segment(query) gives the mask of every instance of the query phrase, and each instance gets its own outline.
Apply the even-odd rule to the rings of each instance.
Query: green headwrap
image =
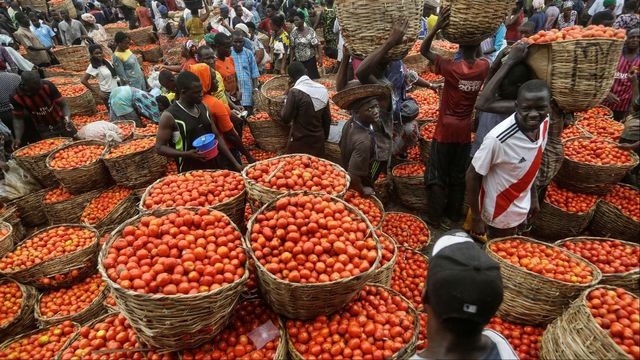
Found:
[[[608,7],[614,5],[616,5],[616,0],[604,0],[603,3],[603,7],[607,8]]]
[[[213,47],[215,44],[215,34],[211,33],[209,33],[204,36],[204,40],[206,44]]]

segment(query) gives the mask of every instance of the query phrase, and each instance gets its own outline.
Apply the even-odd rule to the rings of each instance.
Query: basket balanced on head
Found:
[[[0,322],[0,343],[11,337],[19,335],[31,329],[35,325],[34,309],[37,291],[32,287],[15,282],[9,279],[0,279],[0,299],[4,303],[15,302],[13,307],[8,308],[4,314],[6,318]]]
[[[315,193],[325,193],[339,197],[343,197],[349,186],[350,178],[346,171],[338,165],[313,156],[302,154],[291,154],[272,158],[249,165],[243,170],[242,174],[250,199],[265,204],[284,194],[294,191],[309,191]]]
[[[556,246],[544,243],[526,237],[512,237],[491,240],[487,245],[486,250],[489,256],[500,263],[504,289],[504,297],[503,302],[498,312],[498,316],[505,320],[523,324],[530,324],[535,325],[548,323],[560,315],[571,302],[577,298],[582,291],[598,283],[601,278],[601,273],[597,267],[582,258]],[[542,260],[548,260],[547,265],[542,264]]]
[[[139,205],[140,211],[147,211],[185,206],[200,206],[219,211],[227,215],[237,226],[242,226],[244,219],[244,213],[246,198],[245,184],[240,174],[226,170],[196,170],[174,175],[170,175],[160,179],[148,187],[142,196]]]
[[[449,24],[444,30],[443,35],[449,41],[458,44],[463,44],[474,45],[495,34],[499,26],[515,6],[517,1],[511,0],[485,0],[481,1],[469,0],[442,0],[442,7],[451,7],[451,12]],[[487,10],[491,10],[491,15],[487,15]]]
[[[595,235],[636,242],[640,236],[640,204],[637,202],[640,197],[640,191],[636,188],[626,184],[618,184],[613,187],[610,193],[600,198],[596,207],[595,213],[589,226],[589,231]]]
[[[141,339],[150,346],[164,352],[196,347],[210,340],[223,329],[245,287],[249,275],[248,264],[238,228],[221,212],[204,208],[159,209],[136,217],[122,224],[112,232],[100,251],[98,268],[108,285],[120,311],[125,315]],[[152,276],[129,264],[132,256],[149,259],[156,263]],[[195,264],[208,260],[201,274],[195,270]],[[158,244],[155,252],[149,252],[144,248],[149,244]]]
[[[420,0],[338,0],[336,2],[338,19],[340,24],[341,32],[345,39],[345,43],[352,54],[364,58],[387,41],[394,20],[400,18],[406,19],[409,25],[402,43],[392,48],[388,53],[391,58],[399,60],[405,57],[413,45],[417,37],[424,2]]]
[[[108,171],[101,158],[106,149],[106,143],[95,140],[81,140],[66,145],[52,152],[47,158],[46,162],[47,166],[66,190],[73,194],[78,194],[104,187],[111,182]]]
[[[13,153],[13,157],[20,167],[28,171],[41,184],[45,187],[50,187],[57,184],[57,180],[46,164],[46,159],[50,153],[73,140],[70,138],[58,137],[60,138],[54,138],[42,140],[33,144],[29,145],[18,150]]]
[[[602,279],[599,284],[621,287],[636,294],[640,294],[640,244],[607,238],[591,237],[575,237],[557,241],[555,245],[562,247],[575,254],[584,258],[599,268],[602,273]]]
[[[633,346],[624,345],[626,330],[637,336],[632,330],[624,327],[616,321],[611,325],[611,317],[616,318],[615,311],[607,311],[602,304],[607,304],[610,309],[614,307],[629,309],[628,316],[635,319],[631,326],[637,326],[640,306],[638,298],[622,289],[606,286],[597,286],[586,290],[571,305],[563,314],[547,327],[542,337],[540,359],[546,360],[557,359],[638,359],[638,354],[632,351]],[[604,316],[598,314],[599,310],[603,312]]]
[[[158,154],[155,148],[155,137],[151,137],[147,136],[126,141],[108,149],[104,156],[103,160],[111,176],[118,185],[124,186],[135,189],[142,188],[162,177],[165,173],[167,158]]]
[[[358,210],[338,198],[328,195],[317,195],[303,192],[284,195],[262,207],[250,220],[244,243],[255,263],[259,287],[266,300],[278,314],[295,319],[310,319],[316,316],[329,314],[341,308],[372,278],[381,258],[381,246],[365,216]],[[282,256],[273,256],[277,252]]]

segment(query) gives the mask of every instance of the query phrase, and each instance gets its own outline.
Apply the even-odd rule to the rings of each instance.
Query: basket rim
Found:
[[[397,243],[398,246],[400,246],[419,252],[427,248],[431,242],[432,238],[432,232],[430,228],[428,227],[427,223],[418,216],[413,214],[408,213],[399,211],[391,211],[385,213],[385,219],[387,214],[392,214],[407,215],[412,217],[421,222],[427,230],[428,232],[428,238],[426,243],[422,247],[418,249],[414,249],[408,246]],[[392,237],[393,236],[386,234],[388,233],[383,232],[385,234]],[[381,225],[380,230],[382,231],[382,225]],[[385,222],[383,221],[381,224]]]
[[[41,314],[40,308],[41,300],[42,296],[46,294],[58,290],[52,290],[44,292],[38,292],[36,297],[34,311],[34,315],[37,321],[47,322],[51,322],[51,323],[60,321],[60,322],[75,318],[82,316],[85,312],[98,304],[102,304],[106,298],[105,293],[109,293],[109,289],[106,283],[105,283],[103,288],[93,300],[83,309],[73,314],[63,316],[45,317]],[[100,273],[96,272],[94,275]]]
[[[511,236],[492,239],[487,242],[485,250],[489,254],[493,255],[492,258],[499,263],[501,267],[506,266],[512,270],[518,270],[526,273],[552,282],[556,284],[561,284],[564,286],[570,286],[584,289],[595,286],[602,279],[602,274],[597,267],[587,260],[565,249],[550,243],[546,243],[532,238],[521,236]],[[511,240],[513,239],[522,240],[557,249],[567,254],[571,257],[574,257],[583,262],[592,269],[593,276],[592,281],[586,284],[576,284],[570,283],[547,277],[524,268],[514,265],[497,255],[498,254],[489,247],[496,243]]]
[[[48,155],[45,161],[46,167],[51,171],[71,171],[79,169],[84,169],[92,166],[101,161],[107,148],[108,148],[107,143],[97,140],[79,140],[77,141],[73,141],[62,146],[57,148]],[[81,166],[70,168],[53,168],[50,164],[55,154],[70,147],[83,144],[92,145],[100,145],[104,146],[102,153],[98,159],[90,163]]]
[[[209,297],[227,290],[231,287],[246,282],[249,276],[248,258],[244,265],[245,271],[241,278],[227,285],[205,293],[185,294],[168,295],[160,294],[145,294],[134,291],[131,289],[126,289],[110,279],[103,264],[103,260],[111,246],[118,238],[120,233],[125,227],[138,222],[142,218],[160,212],[176,212],[182,210],[187,210],[195,212],[199,209],[206,209],[210,212],[216,212],[229,220],[229,224],[240,234],[242,239],[242,233],[234,222],[225,214],[218,210],[199,207],[178,207],[180,208],[163,209],[159,209],[140,214],[124,222],[115,228],[102,246],[98,255],[97,264],[98,270],[108,287],[123,293],[128,297],[135,297],[141,299],[157,301],[157,300],[176,299],[195,299],[205,297]],[[244,249],[245,253],[248,250]]]
[[[81,216],[81,218],[87,208],[96,198],[110,190],[117,188],[117,187],[124,188],[129,190],[129,194],[117,203],[98,223],[92,224],[84,222],[80,218],[80,223],[86,225],[94,227],[97,229],[99,228],[101,223],[112,213],[128,199],[135,197],[134,190],[130,188],[123,186],[118,185],[114,185],[102,190],[94,196],[90,198],[87,204],[83,209]]]
[[[38,291],[32,286],[24,284],[12,279],[4,277],[5,278],[0,278],[0,285],[6,283],[11,282],[17,284],[22,294],[20,308],[11,320],[3,324],[0,324],[0,330],[6,329],[11,325],[13,325],[21,319],[21,317],[30,314],[34,311],[27,311],[30,310],[23,305],[30,305],[25,303],[24,299],[27,299],[27,296],[31,296],[33,305],[35,308],[35,302]]]
[[[12,154],[15,159],[20,158],[21,160],[25,160],[32,159],[40,157],[47,157],[51,153],[57,150],[61,147],[70,143],[74,142],[73,138],[67,137],[57,137],[53,138],[47,139],[41,141],[57,139],[63,139],[67,140],[56,147],[47,152],[39,154],[27,156],[16,154],[22,150],[34,145],[38,143],[38,142],[24,146]]]
[[[590,212],[595,210],[596,207],[599,200],[599,196],[595,195],[592,196],[596,196],[596,200],[594,203],[588,211],[579,213],[567,211],[548,201],[547,202],[546,196],[543,200],[543,203],[547,205],[552,207],[557,210],[564,213],[581,216],[586,215]],[[565,189],[565,190],[573,192],[573,191]],[[592,194],[584,194],[586,195],[590,195]]]
[[[425,166],[425,173],[427,172],[427,168],[425,164],[423,162],[417,161],[405,161],[407,162],[400,163],[394,166],[393,167],[391,173],[391,177],[394,178],[413,179],[411,178],[423,178],[425,174],[419,175],[395,175],[394,172],[395,169],[401,166],[413,164],[416,164]]]
[[[640,244],[622,240],[611,238],[604,237],[586,236],[576,236],[559,240],[553,243],[555,245],[559,247],[563,244],[567,242],[575,243],[579,242],[594,241],[602,242],[607,241],[617,241],[625,245],[640,248]],[[640,267],[623,273],[614,273],[608,274],[602,273],[602,278],[604,279],[608,277],[617,277],[621,276],[626,275],[640,274]],[[589,260],[585,259],[587,262],[591,262]],[[597,267],[593,262],[592,264]],[[570,252],[572,251],[566,250]]]
[[[140,135],[140,137],[134,138],[130,138],[120,143],[114,144],[112,147],[109,143],[105,152],[101,158],[106,162],[123,160],[123,159],[127,160],[136,155],[139,155],[146,152],[150,150],[155,150],[155,144],[145,149],[140,150],[130,153],[119,155],[115,157],[106,157],[110,154],[111,150],[115,149],[121,146],[126,145],[131,142],[135,141],[140,140],[151,138],[151,136],[145,135]],[[135,134],[135,127],[132,133]]]
[[[389,235],[381,231],[380,230],[381,236],[378,238],[384,237],[393,244],[394,250],[392,258],[385,264],[376,269],[376,273],[379,272],[395,267],[395,265],[398,255],[399,252],[398,247],[402,245],[400,245]],[[382,242],[380,240],[381,244],[382,246]]]
[[[276,97],[269,96],[266,94],[266,90],[268,89],[274,84],[279,81],[284,80],[288,81],[288,76],[284,75],[278,75],[271,78],[264,82],[260,88],[260,92],[262,96],[263,96],[270,101],[277,102],[284,102],[284,99],[279,99]],[[281,95],[282,96],[285,94]]]
[[[604,199],[604,196],[600,196],[597,202],[601,202],[603,204],[609,205],[619,212],[621,216],[623,216],[629,219],[634,222],[639,223],[640,223],[640,220],[637,220],[629,216],[623,212],[622,211],[619,207],[612,203]],[[629,188],[633,190],[634,190],[640,194],[640,188],[634,186],[629,184],[619,183],[618,183],[613,186],[620,186]]]
[[[593,38],[588,38],[561,40],[545,43],[533,43],[528,46],[550,46],[569,43],[579,43],[590,42],[595,40],[600,41],[623,42],[626,40],[624,39],[620,39],[600,37],[591,37]]]
[[[595,167],[603,169],[620,168],[626,168],[631,169],[638,165],[640,161],[640,159],[636,153],[632,151],[628,151],[632,160],[632,162],[628,164],[596,164],[578,161],[568,158],[565,153],[563,156],[563,161],[567,161],[585,166]],[[593,139],[599,137],[591,136],[578,136],[567,139],[562,144],[566,146],[567,143],[581,139]],[[617,145],[618,144],[608,139],[598,138],[604,141],[613,145]],[[587,131],[583,129],[583,131]]]
[[[263,268],[265,274],[270,277],[270,281],[283,283],[294,288],[304,288],[325,287],[331,285],[343,283],[355,278],[361,278],[368,274],[375,274],[380,261],[382,257],[381,246],[374,229],[365,215],[361,211],[345,201],[335,196],[327,194],[320,194],[308,191],[297,191],[281,195],[267,203],[263,205],[260,209],[253,213],[246,226],[246,236],[243,237],[243,245],[254,261],[254,266]],[[277,201],[286,197],[296,197],[300,195],[305,196],[313,196],[320,197],[329,196],[331,200],[341,203],[354,214],[364,221],[369,230],[367,236],[371,236],[375,241],[377,245],[377,256],[376,261],[372,264],[368,270],[357,275],[321,283],[309,283],[305,284],[292,282],[277,278],[275,275],[266,270],[266,267],[256,258],[250,242],[252,229],[256,220],[257,216],[262,214],[266,210],[274,207]]]
[[[0,350],[4,350],[10,345],[27,337],[43,332],[48,331],[52,327],[60,325],[58,323],[57,325],[53,325],[45,327],[32,330],[17,336],[11,337],[6,340],[0,344]],[[57,358],[57,355],[68,345],[70,341],[79,331],[82,327],[81,325],[75,322],[72,322],[74,326],[74,331],[69,337],[62,345],[60,349],[54,356],[54,358]]]

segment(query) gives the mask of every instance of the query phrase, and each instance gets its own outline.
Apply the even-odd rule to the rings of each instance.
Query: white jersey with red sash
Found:
[[[517,226],[524,222],[530,209],[530,190],[539,170],[543,154],[547,141],[547,134],[549,126],[549,118],[545,119],[540,126],[537,141],[531,141],[519,128],[513,114],[495,127],[486,135],[480,148],[473,157],[472,164],[477,172],[483,176],[483,180],[479,200],[483,220],[489,225],[496,228],[505,229]]]

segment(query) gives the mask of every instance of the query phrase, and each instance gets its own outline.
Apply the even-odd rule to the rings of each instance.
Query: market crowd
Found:
[[[627,31],[613,85],[604,103],[625,126],[620,147],[638,149],[640,139],[640,100],[638,85],[640,61],[640,5],[637,0],[518,1],[512,13],[504,19],[494,35],[477,44],[462,44],[452,60],[433,51],[432,46],[449,22],[450,12],[436,0],[425,0],[421,24],[421,55],[429,61],[434,72],[444,78],[443,85],[425,81],[400,60],[392,60],[387,53],[405,38],[409,25],[406,19],[397,20],[385,42],[365,58],[350,53],[344,41],[333,0],[318,2],[307,0],[205,0],[141,0],[137,3],[106,0],[74,1],[75,18],[68,9],[57,12],[38,10],[0,0],[0,127],[3,165],[12,151],[38,140],[61,136],[77,136],[69,106],[54,83],[44,78],[44,69],[60,64],[53,50],[60,46],[86,45],[91,60],[80,81],[106,104],[110,120],[131,120],[141,127],[144,120],[157,123],[156,152],[177,161],[178,171],[223,168],[241,171],[243,164],[256,161],[241,140],[247,118],[256,112],[258,78],[266,73],[289,76],[281,118],[292,127],[285,152],[325,156],[325,141],[331,137],[340,146],[342,165],[351,177],[351,187],[365,196],[373,195],[376,178],[407,157],[407,150],[419,140],[417,120],[420,108],[410,91],[420,87],[440,91],[441,103],[424,181],[430,208],[425,216],[432,226],[446,231],[463,223],[467,233],[456,231],[447,234],[434,248],[427,288],[444,290],[424,293],[424,301],[437,316],[429,317],[430,349],[415,357],[508,358],[514,353],[502,337],[483,328],[500,305],[502,289],[497,265],[473,244],[470,235],[492,238],[515,235],[528,227],[562,158],[561,131],[574,120],[572,114],[563,112],[553,100],[549,87],[526,66],[527,44],[519,41],[542,30],[561,29],[577,25],[601,25]],[[180,64],[159,63],[153,81],[145,75],[125,31],[109,35],[104,28],[115,22],[126,22],[129,29],[151,27],[165,55],[178,44],[182,58]],[[460,301],[481,302],[481,312],[463,315],[447,295],[454,285],[469,290]],[[209,160],[192,143],[209,132],[218,137],[220,154]],[[338,125],[332,120],[331,101],[351,115],[349,120]],[[318,78],[334,73],[337,93],[333,98]],[[483,270],[467,277],[470,268]],[[89,80],[96,79],[98,87],[90,87]]]

